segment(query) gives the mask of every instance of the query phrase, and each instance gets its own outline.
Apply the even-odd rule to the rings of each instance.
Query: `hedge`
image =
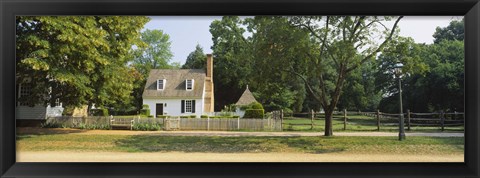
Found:
[[[243,118],[263,118],[264,114],[264,109],[246,109]]]
[[[91,111],[89,112],[91,112],[93,116],[108,116],[109,114],[108,109],[104,108],[99,108],[95,109],[91,109]]]
[[[140,111],[140,115],[142,115],[149,116],[150,114],[150,109],[141,109]]]

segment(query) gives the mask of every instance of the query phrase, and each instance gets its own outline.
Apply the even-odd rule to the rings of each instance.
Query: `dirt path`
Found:
[[[114,152],[79,152],[57,151],[43,151],[41,152],[17,152],[17,161],[20,162],[464,162],[464,158],[463,154],[445,155],[397,155],[387,154],[342,154],[334,153],[317,154],[295,153],[185,153],[181,152],[153,153],[136,153]]]
[[[23,127],[21,128],[17,128],[17,133],[24,134],[76,134],[99,135],[147,135],[170,136],[239,136],[283,136],[281,137],[290,136],[323,136],[323,133],[319,132],[247,132],[225,131],[141,131],[119,130],[88,130],[74,129],[52,128],[43,128]],[[333,136],[398,136],[398,133],[392,132],[335,132]],[[441,137],[464,137],[464,133],[440,132],[438,133],[406,133],[406,136],[418,136]]]

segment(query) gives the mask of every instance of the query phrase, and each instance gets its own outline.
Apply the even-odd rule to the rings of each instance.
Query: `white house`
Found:
[[[210,113],[214,111],[214,103],[213,66],[213,58],[211,54],[207,54],[207,67],[206,71],[202,69],[152,69],[147,80],[142,97],[143,97],[143,104],[148,106],[150,110],[150,114],[156,117],[159,115],[180,116],[189,115],[195,115],[199,117],[204,114]]]
[[[21,102],[17,100],[20,98],[25,98],[31,96],[31,91],[32,83],[27,82],[17,84],[17,92],[16,115],[16,119],[23,120],[44,120],[48,117],[61,116],[64,109],[61,102],[57,99],[54,106],[47,105],[41,104],[36,103],[32,104],[28,102]]]

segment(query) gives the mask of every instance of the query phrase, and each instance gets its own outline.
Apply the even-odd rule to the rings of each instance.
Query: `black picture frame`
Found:
[[[101,1],[89,0],[0,0],[1,21],[0,26],[1,57],[0,64],[0,159],[0,176],[6,177],[190,177],[345,177],[479,177],[479,134],[480,88],[480,62],[480,4],[478,0],[228,0],[105,0]],[[19,15],[459,15],[465,17],[465,111],[466,115],[465,130],[465,163],[460,163],[15,163],[15,72],[15,17]]]

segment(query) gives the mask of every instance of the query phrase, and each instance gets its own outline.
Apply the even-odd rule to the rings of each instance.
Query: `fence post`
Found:
[[[380,112],[378,109],[376,113],[377,121],[377,130],[380,131]]]
[[[313,130],[314,126],[314,120],[313,122],[315,115],[313,108],[311,111],[311,130]]]
[[[407,122],[408,130],[410,131],[411,130],[410,125],[411,113],[409,109],[407,109]]]
[[[283,119],[284,115],[283,110],[284,109],[280,110],[280,114],[281,126],[281,131],[283,131]]]
[[[207,131],[209,131],[209,123],[210,119],[211,118],[207,117]]]
[[[240,130],[240,117],[238,117],[237,120],[237,130]]]
[[[348,110],[344,109],[344,126],[343,130],[346,130],[347,120],[347,111]]]
[[[444,126],[445,118],[445,114],[443,110],[442,110],[440,115],[441,119],[440,117],[441,121],[441,130],[444,131]]]

